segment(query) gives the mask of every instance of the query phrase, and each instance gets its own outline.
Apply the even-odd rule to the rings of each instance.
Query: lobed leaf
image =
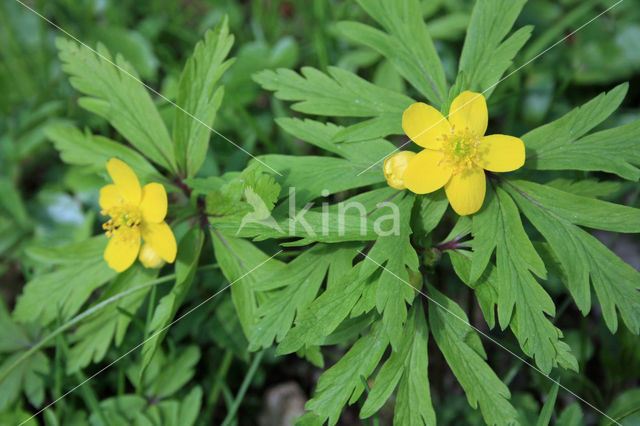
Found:
[[[178,88],[177,103],[184,111],[179,109],[175,111],[173,131],[175,156],[178,165],[187,177],[193,177],[201,167],[205,159],[211,132],[209,128],[213,125],[217,111],[221,104],[224,94],[223,86],[216,84],[222,75],[232,64],[233,60],[225,60],[234,42],[234,36],[229,33],[227,16],[213,30],[209,30],[205,35],[203,40],[196,45],[193,55],[188,59],[181,75]]]

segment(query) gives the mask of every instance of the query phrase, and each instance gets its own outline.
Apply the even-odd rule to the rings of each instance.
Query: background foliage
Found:
[[[354,196],[371,208],[396,192],[381,185],[381,171],[375,168],[353,178],[352,168],[363,170],[403,141],[398,119],[412,99],[425,100],[445,111],[458,90],[484,90],[611,5],[611,1],[476,2],[456,1],[319,1],[30,2],[46,17],[141,78],[158,93],[148,91],[14,1],[0,4],[0,191],[0,269],[3,299],[0,309],[0,373],[45,336],[75,316],[126,291],[153,283],[82,319],[51,340],[0,383],[0,424],[17,424],[110,364],[150,335],[161,334],[31,421],[46,424],[276,424],[283,415],[301,415],[298,399],[309,400],[302,424],[326,420],[348,424],[428,424],[497,423],[516,418],[522,424],[607,424],[600,415],[455,319],[433,304],[437,302],[467,320],[624,424],[636,424],[640,404],[637,288],[640,257],[636,235],[640,228],[636,211],[597,200],[638,208],[638,89],[640,13],[628,0],[488,91],[492,131],[522,136],[529,150],[527,167],[509,184],[498,181],[482,212],[470,220],[458,220],[442,197],[397,196],[394,201],[403,208],[402,238],[332,234],[318,238],[301,233],[296,245],[278,253],[278,242],[263,228],[248,226],[234,236],[240,218],[248,211],[246,190],[258,195],[278,219],[287,211],[282,189],[292,184],[305,189],[296,201],[303,206],[330,188],[332,204]],[[175,275],[136,267],[117,277],[101,260],[104,238],[99,236],[98,189],[105,183],[104,162],[115,153],[126,159],[143,181],[156,180],[168,184],[180,246]],[[274,176],[246,154],[173,108],[170,99],[286,176]],[[164,331],[164,327],[276,253],[277,258]],[[269,402],[283,383],[293,383],[292,405],[292,413],[273,412]],[[452,251],[439,244],[472,232],[473,250]],[[418,285],[412,272],[421,267],[428,303],[393,275]],[[212,231],[189,226],[192,211],[211,214]],[[361,250],[389,271],[361,257]],[[546,209],[531,208],[530,195]],[[520,288],[502,288],[508,282],[521,283]],[[631,265],[626,266],[598,240]],[[254,243],[240,237],[268,239]]]

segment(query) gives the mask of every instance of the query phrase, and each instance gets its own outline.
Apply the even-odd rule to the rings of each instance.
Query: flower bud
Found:
[[[144,243],[140,251],[139,258],[140,262],[147,268],[160,268],[164,265],[165,261],[156,253],[148,243]]]
[[[388,185],[396,189],[401,190],[406,189],[403,180],[403,176],[409,162],[416,154],[410,151],[402,151],[389,156],[385,161],[383,167],[384,174],[387,181]]]

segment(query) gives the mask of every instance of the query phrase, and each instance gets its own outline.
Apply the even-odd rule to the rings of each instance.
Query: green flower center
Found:
[[[109,238],[116,234],[124,240],[131,240],[135,242],[139,230],[137,229],[141,223],[141,214],[139,208],[126,205],[122,205],[100,211],[103,216],[110,216],[110,219],[102,225],[102,227]]]
[[[466,129],[459,131],[453,129],[451,133],[442,135],[436,139],[442,141],[442,146],[440,152],[444,155],[440,163],[448,164],[453,170],[453,175],[462,172],[472,167],[478,158],[478,148],[480,137],[470,131],[467,127]]]

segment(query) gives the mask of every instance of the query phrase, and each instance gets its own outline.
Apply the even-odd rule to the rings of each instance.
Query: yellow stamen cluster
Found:
[[[478,159],[478,147],[481,136],[474,133],[467,127],[463,130],[451,129],[451,133],[443,134],[435,139],[442,142],[440,152],[445,156],[438,164],[443,163],[448,164],[453,170],[453,174],[457,174],[472,167]]]
[[[124,205],[125,206],[116,206],[110,209],[105,209],[100,212],[104,216],[110,216],[110,219],[102,225],[102,227],[109,238],[116,234],[124,240],[129,240],[133,243],[135,243],[140,231],[137,229],[141,222],[141,216],[139,209]]]

